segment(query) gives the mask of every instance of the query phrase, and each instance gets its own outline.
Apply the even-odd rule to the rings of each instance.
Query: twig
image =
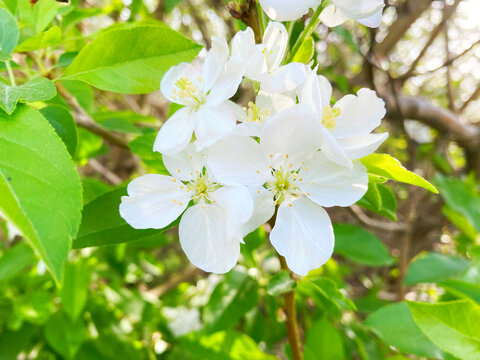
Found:
[[[128,149],[127,141],[123,138],[105,129],[95,122],[88,114],[80,105],[76,99],[58,82],[57,82],[56,86],[59,94],[66,100],[69,105],[74,111],[74,116],[78,125],[79,126],[89,131],[98,135],[103,138],[110,143],[119,147],[123,148]]]
[[[459,112],[462,113],[465,111],[469,104],[477,99],[480,95],[480,83],[472,94],[462,105],[459,109]]]
[[[452,112],[457,113],[457,108],[456,108],[454,92],[451,79],[451,71],[450,66],[447,66],[446,72],[447,88],[447,95],[449,103],[449,106],[452,111]],[[449,40],[448,25],[449,23],[447,19],[444,24],[445,47],[446,63],[448,63],[450,59],[451,56],[450,51]]]
[[[261,27],[257,6],[257,0],[247,0],[243,3],[239,4],[232,2],[228,4],[228,9],[233,18],[239,19],[252,29],[255,35],[255,39],[256,43],[261,43],[263,35],[262,32],[262,25]]]
[[[158,298],[162,296],[168,292],[174,289],[180,284],[184,282],[188,282],[194,279],[198,275],[202,273],[202,271],[190,264],[182,273],[175,275],[170,278],[164,283],[154,288],[147,290],[148,293]]]
[[[112,171],[111,170],[107,168],[97,160],[93,158],[91,159],[90,159],[88,163],[92,169],[93,169],[99,173],[113,185],[119,185],[122,181],[122,179]]]
[[[362,222],[366,225],[376,229],[388,231],[390,232],[397,231],[401,232],[406,230],[406,225],[403,223],[390,223],[373,219],[366,215],[361,208],[357,205],[353,205],[349,208],[355,216]]]

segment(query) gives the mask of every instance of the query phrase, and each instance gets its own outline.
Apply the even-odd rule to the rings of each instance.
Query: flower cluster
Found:
[[[332,87],[325,77],[317,75],[317,70],[300,63],[283,64],[288,44],[288,35],[284,24],[270,21],[261,44],[256,44],[253,31],[249,28],[236,34],[229,47],[225,40],[215,38],[201,65],[183,63],[170,69],[162,80],[161,91],[168,100],[182,106],[161,128],[154,145],[154,150],[162,153],[165,166],[172,176],[148,174],[133,180],[128,187],[128,196],[122,198],[120,212],[123,218],[136,229],[164,228],[180,216],[179,235],[181,245],[191,263],[206,271],[225,274],[237,263],[244,236],[270,220],[274,223],[269,239],[280,255],[284,256],[291,270],[301,275],[321,266],[331,257],[334,245],[334,236],[330,219],[324,207],[350,206],[362,198],[368,187],[368,174],[359,159],[374,152],[389,134],[372,134],[386,113],[384,103],[372,90],[362,89],[355,95],[347,95],[332,105]],[[334,0],[323,10],[322,17],[336,24],[348,17],[367,25],[376,24],[383,7],[383,0]],[[309,8],[318,6],[320,0],[280,1],[260,0],[263,7],[272,19],[287,20],[303,15]],[[257,91],[256,98],[243,107],[230,101],[243,81],[251,81]]]

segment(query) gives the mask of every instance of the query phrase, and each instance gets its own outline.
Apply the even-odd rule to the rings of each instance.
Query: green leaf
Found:
[[[425,336],[415,322],[408,306],[405,302],[400,302],[383,307],[370,315],[366,320],[364,324],[371,328],[375,334],[383,340],[387,344],[407,353],[430,358],[443,359],[445,354]]]
[[[375,153],[361,159],[361,161],[367,168],[369,174],[380,176],[389,179],[421,187],[426,189],[438,195],[438,190],[429,182],[420,176],[404,168],[398,160],[387,154],[377,154]]]
[[[281,295],[294,289],[296,285],[295,281],[291,279],[287,271],[282,270],[281,272],[275,275],[271,278],[267,287],[267,291],[270,295],[275,296]]]
[[[8,250],[0,257],[0,281],[11,279],[18,275],[21,271],[25,269],[26,267],[35,263],[36,258],[31,249],[27,244],[23,243],[19,243]]]
[[[80,81],[65,80],[60,82],[67,90],[70,94],[74,96],[81,106],[87,113],[91,113],[94,108],[94,101],[95,95],[91,86],[87,84]]]
[[[397,205],[397,201],[395,196],[390,188],[380,183],[369,182],[368,191],[361,200],[357,202],[357,204],[369,210],[385,217],[393,221],[397,221],[396,211]]]
[[[44,330],[45,338],[48,343],[54,350],[67,359],[73,359],[84,340],[85,336],[85,329],[80,321],[73,322],[64,312],[58,312],[53,314],[46,324]]]
[[[8,54],[12,53],[18,41],[19,36],[19,32],[16,20],[6,9],[0,8],[0,49]]]
[[[5,216],[21,231],[55,276],[61,282],[63,266],[69,250],[72,239],[76,235],[80,221],[82,204],[82,192],[80,180],[73,163],[65,147],[48,122],[40,113],[26,106],[20,106],[12,116],[0,115],[0,192],[2,196],[0,207]]]
[[[164,241],[163,230],[150,229],[146,230],[138,230],[133,228],[123,220],[119,212],[119,207],[122,196],[127,195],[125,188],[120,188],[109,192],[97,198],[84,206],[83,216],[77,238],[73,242],[73,248],[81,248],[117,244],[139,240],[147,240],[158,241],[160,246]]]
[[[0,62],[5,62],[11,60],[12,58],[10,54],[2,50],[0,50]]]
[[[205,335],[200,333],[196,334],[190,334],[180,339],[180,347],[176,349],[170,354],[169,359],[174,360],[182,359],[195,360],[252,360],[273,360],[277,359],[275,356],[266,354],[259,349],[257,344],[247,335],[238,333],[232,330],[219,332],[211,335]]]
[[[54,0],[40,0],[33,6],[32,18],[35,29],[37,34],[40,34],[52,21],[56,15],[59,7],[59,3]]]
[[[112,187],[100,180],[95,179],[86,177],[82,179],[83,191],[83,196],[85,204],[90,202],[102,195],[112,190]]]
[[[312,37],[307,37],[303,42],[292,60],[292,62],[298,62],[306,64],[311,60],[314,54],[315,48],[315,43]]]
[[[324,317],[313,324],[308,331],[304,352],[305,360],[334,360],[345,359],[344,350],[341,337],[339,333],[331,324],[326,317]]]
[[[474,284],[460,280],[453,279],[449,279],[441,282],[438,284],[450,293],[460,298],[469,298],[473,300],[480,305],[480,287],[478,284]]]
[[[89,286],[91,278],[91,271],[84,259],[82,259],[75,262],[67,263],[65,270],[65,274],[60,296],[66,313],[74,323],[76,322],[83,310],[87,300],[89,290]]]
[[[446,203],[454,210],[466,217],[471,224],[480,233],[480,192],[476,190],[474,183],[459,179],[453,178],[449,178],[440,175],[435,178],[435,183],[439,188]]]
[[[480,358],[480,307],[468,300],[432,304],[413,302],[407,302],[415,321],[424,334],[436,345],[441,349],[449,353],[462,360],[470,360]]]
[[[30,80],[22,85],[14,86],[10,86],[4,83],[0,82],[0,107],[11,115],[16,108],[17,102],[32,102],[48,100],[56,96],[56,89],[54,83],[48,79],[41,77]]]
[[[476,240],[478,233],[475,227],[471,223],[468,218],[461,213],[452,209],[449,205],[444,205],[442,208],[442,214],[460,230],[473,242]]]
[[[183,61],[188,63],[200,52],[201,46],[187,39],[177,32],[160,23],[155,24],[150,23],[128,28],[108,31],[100,35],[82,50],[67,69],[63,78],[84,81],[100,89],[121,93],[136,94],[148,93],[159,89],[160,83],[164,73],[171,67]]]
[[[258,304],[258,286],[255,280],[245,273],[234,270],[226,274],[224,280],[218,284],[212,293],[208,302],[204,309],[203,315],[206,331],[213,332],[230,328],[237,324],[238,320],[254,307]]]
[[[48,47],[60,44],[62,39],[62,31],[58,26],[54,26],[46,31],[36,36],[27,39],[17,46],[15,49],[16,52],[28,52],[48,48]]]
[[[335,251],[353,262],[364,265],[373,266],[384,266],[393,264],[393,259],[385,246],[377,236],[358,226],[347,224],[334,224],[335,242]]]
[[[72,116],[68,110],[60,106],[54,105],[50,105],[40,110],[43,116],[48,120],[55,130],[58,135],[62,140],[66,146],[69,152],[72,157],[74,156],[76,151],[78,140],[78,136],[77,127],[75,122]]]
[[[131,141],[128,145],[132,151],[134,153],[139,156],[142,161],[148,166],[152,168],[156,173],[161,174],[170,175],[168,171],[163,164],[162,155],[158,152],[153,151],[153,145],[156,138],[156,133],[149,133],[138,137]]]
[[[37,335],[38,331],[36,327],[28,324],[23,326],[20,330],[16,331],[11,331],[4,329],[0,338],[0,349],[3,349],[0,353],[0,360],[11,360],[18,359],[21,357],[18,356],[21,352],[28,353],[31,348],[34,344],[33,338]]]
[[[450,278],[466,270],[470,263],[467,260],[460,256],[454,256],[441,254],[433,252],[424,254],[415,258],[408,268],[404,283],[408,285],[412,285],[420,283],[437,282]]]

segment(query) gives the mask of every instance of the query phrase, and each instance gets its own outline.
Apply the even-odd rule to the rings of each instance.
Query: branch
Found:
[[[202,270],[193,266],[194,265],[189,265],[182,273],[175,275],[170,278],[165,282],[157,287],[147,290],[148,293],[158,298],[162,296],[168,292],[174,289],[180,284],[184,282],[189,282],[193,280],[196,276],[202,273]]]
[[[472,94],[462,105],[459,110],[460,113],[463,113],[471,102],[475,101],[480,95],[480,83]]]
[[[406,225],[402,223],[390,223],[373,219],[366,215],[361,208],[357,205],[353,205],[349,208],[355,216],[362,222],[366,225],[373,228],[380,230],[388,231],[390,232],[397,231],[401,232],[406,230]]]

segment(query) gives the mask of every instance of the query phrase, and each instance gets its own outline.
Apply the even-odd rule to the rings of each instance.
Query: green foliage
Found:
[[[0,108],[6,111],[10,116],[16,108],[18,102],[33,102],[49,100],[56,95],[56,89],[54,83],[46,78],[40,77],[31,80],[21,85],[13,86],[8,85],[0,81]]]
[[[43,116],[48,120],[55,130],[55,131],[62,140],[67,148],[69,153],[73,157],[76,152],[78,140],[78,133],[76,124],[72,116],[68,110],[60,106],[54,105],[50,105],[40,110]]]
[[[23,270],[34,262],[35,257],[32,251],[28,245],[24,243],[19,243],[14,246],[3,254],[0,258],[0,281],[8,280],[9,279],[14,278]]]
[[[18,41],[19,36],[19,32],[15,18],[9,13],[6,9],[0,8],[0,50],[7,53],[7,54],[11,54],[16,45]]]
[[[66,148],[42,115],[33,109],[22,106],[10,117],[0,114],[0,192],[2,196],[0,207],[5,214],[21,231],[58,280],[62,278],[63,265],[66,259],[72,240],[76,235],[80,221],[82,198],[80,181]]]
[[[315,50],[315,43],[312,37],[307,37],[300,46],[298,50],[292,60],[292,62],[308,63],[312,58],[314,54]]]
[[[89,287],[91,279],[91,270],[86,261],[84,260],[78,260],[75,262],[70,262],[66,265],[64,279],[62,286],[61,292],[60,294],[65,313],[69,316],[72,322],[77,322],[84,309],[88,297]]]
[[[305,349],[304,352],[305,360],[329,360],[344,359],[345,357],[344,350],[340,333],[333,327],[326,317],[324,317],[313,324],[308,331],[306,339]]]
[[[147,93],[157,90],[164,73],[172,66],[184,61],[190,61],[197,55],[201,47],[161,23],[149,23],[147,24],[139,24],[131,28],[119,29],[114,29],[103,33],[82,50],[65,72],[63,79],[79,80],[84,81],[100,89],[130,94],[138,94]],[[137,42],[140,37],[143,42]]]
[[[66,359],[73,359],[84,340],[85,333],[81,321],[74,322],[63,312],[58,312],[51,316],[45,325],[45,339],[52,348]]]
[[[396,210],[397,208],[397,200],[394,194],[390,188],[380,183],[370,182],[367,192],[361,200],[357,202],[357,204],[369,210],[385,217],[393,221],[397,220]]]
[[[24,41],[15,48],[15,52],[26,52],[38,50],[43,49],[60,44],[62,39],[62,32],[59,26],[54,26],[39,35],[37,35],[29,38]]]
[[[267,287],[267,291],[270,295],[275,296],[280,295],[292,290],[296,287],[296,283],[290,277],[287,271],[283,270],[271,278]]]

